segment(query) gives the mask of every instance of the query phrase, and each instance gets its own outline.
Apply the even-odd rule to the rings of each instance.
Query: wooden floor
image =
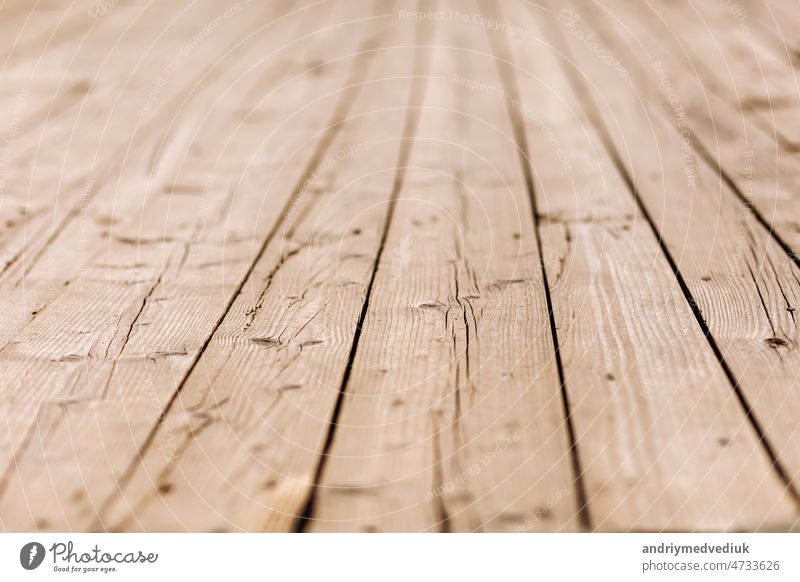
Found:
[[[738,531],[800,529],[800,54],[798,0],[577,0],[283,1],[6,0],[0,10],[0,529],[8,531]]]

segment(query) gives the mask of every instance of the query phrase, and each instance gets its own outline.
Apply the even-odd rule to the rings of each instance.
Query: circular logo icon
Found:
[[[20,562],[23,568],[27,570],[33,570],[40,566],[45,557],[45,549],[43,545],[37,542],[30,542],[23,546],[20,552]]]

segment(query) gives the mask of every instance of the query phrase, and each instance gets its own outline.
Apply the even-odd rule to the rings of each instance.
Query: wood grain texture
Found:
[[[699,529],[770,529],[787,527],[782,518],[793,515],[793,502],[784,492],[785,484],[771,471],[771,461],[759,445],[759,436],[743,417],[741,407],[680,286],[648,220],[602,142],[590,110],[576,95],[566,75],[559,69],[558,52],[564,46],[542,32],[555,23],[544,11],[516,11],[512,18],[535,31],[536,42],[512,42],[520,91],[519,120],[527,129],[530,159],[536,173],[535,190],[543,201],[542,232],[565,372],[594,529],[606,530]],[[614,111],[623,127],[638,127],[637,148],[644,142],[640,119],[631,116],[628,103]],[[591,78],[607,97],[616,73],[603,66]],[[575,53],[574,65],[587,72],[595,55]],[[662,131],[658,144],[671,148],[678,144]],[[681,206],[680,191],[675,189],[672,203]]]
[[[484,38],[465,37],[459,26],[438,21],[428,84],[403,186],[400,190],[353,363],[353,370],[344,389],[342,410],[311,517],[315,530],[396,531],[569,530],[578,527],[569,445],[531,212],[510,120],[501,100],[463,86],[466,80],[478,80],[499,89],[500,85],[490,47]],[[565,499],[539,520],[536,515],[554,499]]]
[[[172,182],[155,189],[155,203],[147,204],[136,218],[109,229],[110,242],[100,234],[97,249],[88,256],[101,264],[90,264],[73,284],[27,326],[4,353],[19,369],[6,365],[6,406],[16,406],[16,415],[9,415],[9,427],[20,425],[11,435],[16,475],[36,474],[58,510],[42,506],[41,511],[61,515],[66,522],[83,519],[87,527],[127,470],[194,362],[246,276],[263,240],[288,208],[290,198],[309,167],[316,165],[314,141],[325,143],[326,132],[318,130],[336,122],[341,99],[337,94],[352,66],[349,58],[333,58],[326,72],[309,71],[305,61],[295,64],[294,81],[262,106],[275,110],[271,131],[260,125],[243,126],[230,140],[249,151],[249,162],[261,167],[242,176],[240,166],[229,176],[222,174],[225,158],[218,159],[221,169],[209,167],[180,193]],[[40,463],[42,454],[65,459],[63,470],[80,478],[73,489],[62,491],[52,470],[56,462]],[[366,41],[368,21],[357,22],[350,44],[341,44],[342,57],[347,57]],[[59,351],[29,372],[31,359],[17,357],[20,352],[34,354],[55,345]],[[86,485],[87,467],[81,459],[101,459],[91,476],[92,486]],[[23,484],[9,472],[9,512],[13,511],[14,488]],[[87,432],[86,447],[79,447],[70,433],[78,428]],[[315,107],[297,106],[297,95],[315,95]],[[263,207],[264,190],[283,200],[282,204]],[[223,108],[231,122],[241,119],[239,106]],[[280,143],[283,153],[270,158],[262,150]],[[43,393],[23,392],[22,382],[33,382]],[[241,151],[230,145],[225,156],[237,161]],[[51,417],[57,432],[41,434],[40,427],[50,426]],[[110,446],[119,452],[111,457],[99,454]],[[282,121],[293,119],[292,132]],[[324,43],[323,33],[310,42]],[[106,274],[92,278],[92,269]],[[86,305],[85,296],[95,300]]]
[[[800,91],[795,69],[784,59],[772,60],[772,71],[768,73],[753,51],[758,49],[732,32],[725,37],[739,39],[735,47],[724,49],[707,28],[695,25],[693,46],[689,46],[673,31],[688,26],[678,15],[664,22],[670,12],[618,7],[627,15],[623,26],[605,10],[596,7],[589,12],[614,29],[607,32],[605,26],[596,26],[596,32],[639,79],[649,78],[649,82],[637,82],[640,91],[648,91],[681,128],[690,133],[695,155],[705,160],[744,198],[789,253],[800,255],[797,220],[800,209],[794,195],[800,171],[795,140]],[[642,51],[642,38],[647,42],[647,52]],[[716,72],[710,80],[712,67]],[[695,65],[697,61],[708,63]]]
[[[796,531],[800,496],[797,304],[800,300],[798,75],[795,3],[790,0],[697,2],[397,0],[157,3],[133,0],[111,5],[6,1],[0,9],[0,528],[7,531],[746,531]]]
[[[414,38],[412,26],[394,36],[380,32],[381,41],[364,47],[353,67],[359,73],[343,102],[353,101],[327,129],[331,133],[330,146],[321,151],[286,214],[282,228],[267,247],[163,423],[143,462],[145,471],[136,475],[122,494],[126,504],[120,503],[104,521],[115,528],[287,530],[297,521],[313,485],[316,467],[333,411],[381,237],[383,216],[393,188],[399,151],[406,146],[402,134],[413,77],[413,50],[404,49]],[[162,454],[175,441],[177,460]]]
[[[693,301],[741,398],[765,444],[773,449],[771,455],[781,459],[786,481],[795,482],[797,474],[796,443],[797,369],[795,306],[799,273],[794,262],[748,204],[719,175],[711,162],[698,151],[703,145],[703,135],[697,135],[686,109],[670,106],[654,76],[649,79],[642,64],[627,59],[631,81],[641,88],[640,96],[606,68],[582,69],[596,88],[596,117],[608,120],[603,125],[631,179],[686,286],[687,296]],[[598,13],[581,20],[583,26],[598,31],[612,23]],[[618,55],[625,45],[615,44],[609,47]],[[602,38],[614,39],[609,33]]]

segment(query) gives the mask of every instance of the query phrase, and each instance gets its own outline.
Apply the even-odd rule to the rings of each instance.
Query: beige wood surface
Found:
[[[511,123],[502,102],[484,92],[465,89],[460,80],[478,79],[494,88],[501,85],[486,37],[467,34],[459,25],[445,21],[437,23],[427,88],[406,175],[396,205],[353,364],[353,372],[344,388],[342,412],[313,510],[314,530],[409,531],[513,531],[524,527],[551,498],[565,498],[533,530],[578,528],[569,445],[532,217]],[[455,3],[439,6],[443,10],[477,10],[477,5]]]
[[[545,246],[567,388],[571,401],[593,525],[600,529],[747,529],[786,527],[782,517],[792,514],[792,500],[783,493],[785,485],[770,469],[771,460],[759,446],[759,436],[742,417],[740,405],[697,321],[646,217],[602,141],[591,107],[583,107],[567,77],[573,73],[559,70],[558,50],[573,50],[574,64],[611,100],[618,75],[607,67],[592,68],[594,57],[543,32],[557,23],[544,11],[515,11],[513,20],[523,22],[537,31],[536,62],[525,59],[534,50],[529,42],[514,42],[514,61],[523,104],[518,107],[520,122],[526,125],[537,194],[542,200],[541,230]],[[652,138],[640,129],[645,119],[634,114],[636,104],[616,98],[611,106],[622,126],[637,128],[636,145],[639,150]],[[662,130],[652,142],[668,147],[678,142]],[[636,157],[666,163],[666,156],[645,149]],[[691,204],[675,185],[671,203],[680,207]],[[696,217],[706,219],[705,208],[695,208]],[[680,166],[673,165],[671,175],[681,176]],[[676,235],[680,224],[669,222]],[[560,160],[558,151],[572,154]],[[723,489],[713,483],[729,484]]]
[[[696,117],[680,115],[681,93],[658,84],[657,66],[649,78],[644,65],[627,59],[631,82],[641,89],[639,95],[603,69],[584,68],[588,83],[594,84],[597,114],[615,146],[686,286],[686,293],[697,306],[698,314],[707,326],[730,378],[751,417],[754,427],[774,456],[781,458],[776,469],[785,473],[784,480],[794,482],[798,473],[797,444],[797,386],[798,373],[797,330],[795,318],[799,273],[793,259],[780,245],[779,233],[770,230],[755,215],[747,199],[742,200],[700,152],[707,134],[694,133]],[[598,11],[580,21],[598,31],[612,22]],[[609,47],[617,54],[630,54],[629,45],[617,44]],[[669,106],[661,91],[665,90],[678,105]],[[792,213],[785,213],[785,225],[790,226]],[[751,171],[757,176],[763,173],[754,165]],[[730,139],[727,144],[741,143]]]
[[[140,527],[147,529],[292,529],[310,494],[318,460],[337,401],[339,387],[381,239],[386,205],[392,195],[399,153],[409,146],[403,136],[414,58],[414,34],[413,26],[389,35],[378,21],[377,30],[360,49],[360,61],[340,102],[346,104],[328,128],[330,139],[305,177],[277,235],[272,239],[197,365],[148,450],[143,472],[136,474],[105,521],[117,528]],[[177,461],[162,453],[175,442]],[[385,48],[393,42],[400,48]]]
[[[79,4],[48,0],[35,6],[13,1],[0,7],[0,472],[0,528],[9,531],[752,531],[797,529],[800,468],[797,304],[800,299],[800,179],[796,24],[800,22],[791,0],[725,2],[527,1],[232,2]]]

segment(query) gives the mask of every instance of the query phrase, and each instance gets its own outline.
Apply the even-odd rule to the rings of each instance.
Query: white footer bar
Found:
[[[560,580],[700,580],[800,581],[800,537],[794,534],[354,534],[30,534],[0,534],[0,580],[94,579],[99,580],[183,580],[195,575],[200,580],[315,580],[336,581],[519,580],[543,581]]]

